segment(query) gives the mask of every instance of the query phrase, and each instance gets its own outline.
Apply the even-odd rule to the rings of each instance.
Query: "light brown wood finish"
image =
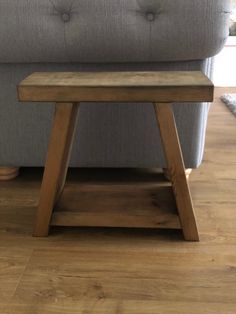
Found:
[[[78,177],[70,187],[65,189],[59,202],[53,213],[51,225],[72,226],[96,226],[119,227],[166,228],[180,229],[180,224],[174,197],[170,184],[166,184],[162,174],[157,172],[156,170],[142,171],[128,169],[124,170],[120,169],[100,169],[90,169],[79,169]]]
[[[62,87],[66,86],[81,87],[143,87],[156,87],[160,86],[167,87],[169,86],[174,87],[180,86],[181,87],[185,86],[187,87],[212,86],[211,82],[202,72],[198,71],[152,71],[144,72],[146,71],[137,72],[133,71],[101,72],[35,72],[22,81],[20,85],[21,87],[40,86],[49,86]],[[178,77],[178,81],[176,81],[176,77]]]
[[[188,184],[186,177],[184,164],[180,145],[174,117],[171,104],[163,103],[155,103],[154,106],[156,114],[157,121],[159,126],[161,137],[169,172],[177,205],[179,215],[185,239],[195,241],[199,241],[198,233],[194,211],[192,201]]]
[[[163,231],[150,229],[92,228],[65,228],[53,227],[51,236],[47,238],[32,238],[31,234],[37,206],[42,174],[40,169],[22,168],[20,177],[16,180],[0,183],[0,314],[86,314],[200,314],[235,314],[236,302],[236,283],[235,279],[236,259],[236,195],[235,191],[236,181],[236,119],[218,98],[226,89],[222,89],[210,111],[208,123],[204,161],[200,168],[193,171],[190,177],[190,184],[199,223],[201,243],[183,242],[180,230]],[[71,169],[68,176],[66,190],[74,189],[75,180],[81,177],[81,170]],[[97,180],[99,173],[94,169],[93,178]],[[155,176],[146,179],[154,184]],[[124,194],[124,203],[129,201]],[[120,176],[122,180],[125,169]]]
[[[19,175],[19,167],[0,167],[0,181],[7,181],[11,180],[15,178]]]
[[[41,236],[47,235],[53,209],[63,191],[68,165],[71,146],[75,129],[77,105],[72,105],[72,100],[77,103],[83,101],[139,101],[158,102],[155,106],[162,139],[171,176],[175,196],[185,239],[199,241],[190,194],[184,171],[184,167],[174,119],[169,103],[170,99],[175,102],[182,101],[210,101],[213,97],[213,85],[207,77],[200,72],[181,72],[103,72],[45,73],[34,73],[20,83],[18,90],[19,100],[24,101],[59,101],[54,122],[43,181],[35,230],[34,235]],[[70,225],[101,226],[128,226],[125,217],[120,218],[119,212],[111,214],[107,211],[103,212],[103,204],[98,211],[94,213],[83,211],[79,213],[60,211],[53,215],[52,223],[56,225]],[[154,217],[148,220],[144,216],[142,225],[140,217],[134,212],[134,220],[130,219],[132,227],[162,227],[179,228],[179,222],[171,211],[163,217],[162,210],[163,206],[156,206],[158,210],[156,212],[159,218]]]
[[[166,72],[72,72],[34,73],[19,84],[18,89],[18,98],[22,101],[38,101],[69,102],[88,101],[121,101],[140,102],[144,101],[153,102],[168,102],[213,101],[213,86],[209,79],[200,72],[196,71],[189,72],[179,71],[172,72],[168,71]]]
[[[67,135],[65,146],[63,154],[63,158],[62,163],[60,177],[58,181],[58,188],[55,203],[56,204],[60,197],[63,191],[66,179],[71,153],[72,148],[76,129],[78,117],[79,104],[73,104],[72,106],[72,110],[70,114],[70,121],[68,126]],[[55,107],[61,107],[62,104],[58,103]]]
[[[52,213],[55,204],[64,186],[71,149],[71,145],[76,125],[78,109],[79,104],[67,103],[56,103],[56,108],[52,131],[48,151],[44,174],[43,179],[40,196],[35,228],[34,231],[34,236],[44,236],[48,235],[49,226]]]

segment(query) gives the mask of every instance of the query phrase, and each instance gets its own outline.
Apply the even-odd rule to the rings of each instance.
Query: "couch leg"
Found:
[[[11,180],[17,177],[19,173],[19,167],[0,167],[0,181],[6,181]]]
[[[189,177],[193,169],[189,168],[190,169],[185,169],[186,178],[189,179]]]
[[[163,172],[165,177],[169,182],[170,180],[170,176],[168,168],[163,168]],[[191,173],[193,169],[189,168],[190,169],[185,169],[185,172],[187,180],[188,180]]]

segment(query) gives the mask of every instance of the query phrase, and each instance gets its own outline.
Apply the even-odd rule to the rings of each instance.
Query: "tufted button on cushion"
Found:
[[[155,14],[151,12],[147,12],[146,15],[147,20],[151,22],[155,20]]]
[[[68,13],[62,13],[61,17],[63,21],[64,23],[65,21],[65,23],[70,21],[70,14]]]

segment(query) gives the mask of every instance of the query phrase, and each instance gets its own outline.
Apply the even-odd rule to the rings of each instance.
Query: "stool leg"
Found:
[[[181,149],[171,104],[169,103],[155,103],[154,106],[156,114],[157,122],[159,126],[162,141],[167,163],[168,169],[170,175],[177,206],[181,224],[185,240],[194,241],[199,241],[199,237],[196,222],[192,201],[189,188],[187,178],[186,180],[185,168]]]
[[[61,171],[58,181],[57,196],[56,194],[55,203],[56,203],[60,197],[63,191],[66,179],[71,153],[72,148],[76,129],[78,117],[78,114],[79,104],[75,104],[75,106],[71,114],[71,118],[70,123],[68,130],[66,142],[63,154],[63,157]]]
[[[71,149],[76,126],[79,104],[67,103],[57,103],[56,106],[55,115],[49,144],[46,162],[40,195],[39,203],[34,232],[33,236],[47,236],[48,234],[51,217],[54,205],[63,189],[67,172]]]

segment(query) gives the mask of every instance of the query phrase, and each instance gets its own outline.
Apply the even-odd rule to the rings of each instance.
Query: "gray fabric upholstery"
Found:
[[[0,63],[65,62],[94,63],[103,62],[149,62],[205,59],[214,55],[221,49],[228,34],[227,23],[230,11],[229,0],[115,0],[4,0],[0,0]]]
[[[77,0],[0,0],[0,166],[43,166],[45,159],[53,112],[53,104],[21,104],[17,102],[16,86],[21,80],[34,71],[84,71],[95,70],[99,71],[110,70],[201,70],[209,75],[211,70],[211,56],[218,52],[221,48],[228,33],[227,20],[229,16],[229,0]],[[160,138],[154,115],[152,104],[115,104],[111,107],[104,104],[97,105],[91,104],[82,104],[77,135],[71,163],[72,166],[137,167],[161,167],[165,166]],[[186,166],[188,168],[196,168],[201,162],[204,148],[205,132],[209,104],[176,104],[174,109]]]
[[[111,106],[104,104],[82,104],[79,119],[79,126],[73,152],[71,165],[76,166],[133,167],[160,167],[165,166],[158,130],[155,119],[152,104],[134,104],[115,104]],[[1,84],[0,89],[0,165],[42,166],[44,164],[53,110],[53,104],[18,103],[15,86],[22,79],[34,71],[93,70],[167,70],[171,69],[196,70],[201,69],[209,74],[210,67],[210,60],[204,61],[147,64],[127,64],[119,65],[115,64],[91,65],[67,64],[12,64],[0,65]],[[204,147],[205,128],[208,109],[208,105],[203,104],[199,105],[177,104],[175,108],[176,118],[185,159],[186,166],[193,168],[200,164]]]

